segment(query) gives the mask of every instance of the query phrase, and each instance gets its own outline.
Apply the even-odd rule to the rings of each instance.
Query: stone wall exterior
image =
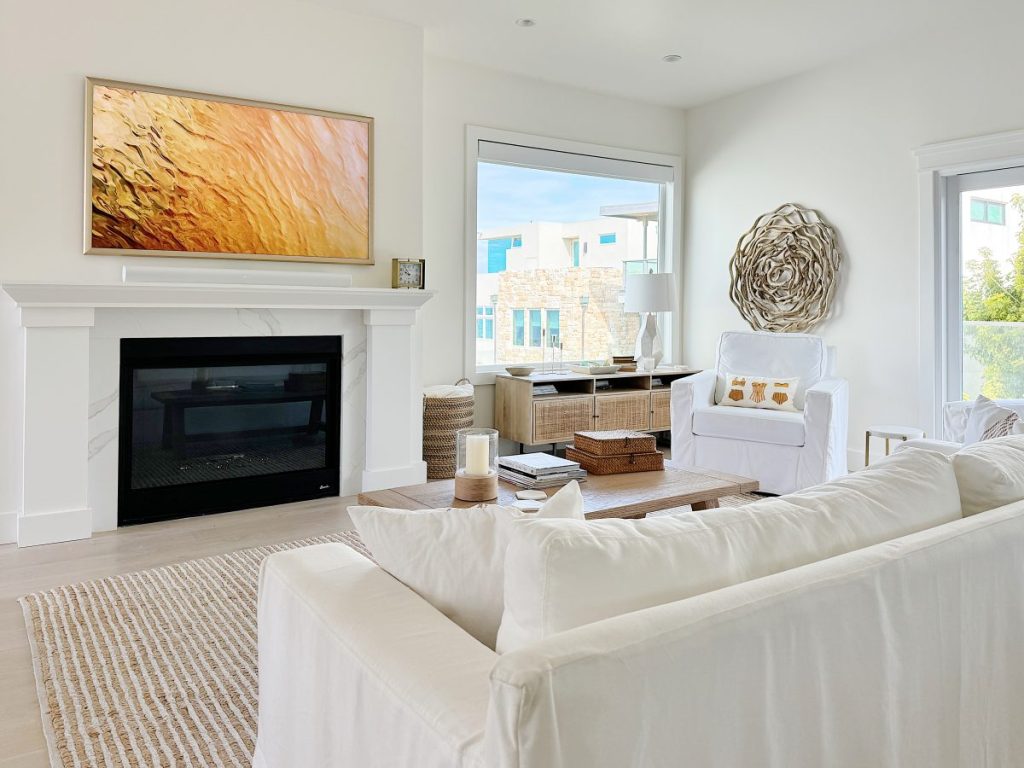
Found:
[[[504,272],[499,276],[495,317],[495,341],[498,361],[502,363],[540,363],[545,349],[529,345],[529,309],[557,309],[560,313],[560,333],[564,360],[603,360],[615,355],[632,354],[639,327],[639,316],[622,312],[623,273],[620,269],[598,267],[545,269],[528,272]],[[514,346],[513,341],[513,309],[525,309],[525,346]],[[582,296],[589,296],[584,325],[584,311],[579,304]],[[558,350],[547,349],[547,361],[557,360]]]

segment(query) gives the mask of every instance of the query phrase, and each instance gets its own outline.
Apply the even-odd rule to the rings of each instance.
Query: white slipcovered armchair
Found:
[[[726,332],[720,337],[715,368],[673,383],[671,400],[672,466],[707,468],[758,479],[762,491],[779,494],[792,492],[839,477],[847,473],[848,383],[832,374],[831,353],[820,336],[755,332]],[[800,379],[795,399],[796,412],[769,410],[718,405],[725,395],[725,374]]]

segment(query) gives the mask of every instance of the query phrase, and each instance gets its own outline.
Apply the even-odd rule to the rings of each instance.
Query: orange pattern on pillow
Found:
[[[790,411],[796,411],[794,394],[798,386],[799,378],[778,379],[758,376],[725,374],[724,379],[728,384],[725,395],[719,403],[720,405]]]

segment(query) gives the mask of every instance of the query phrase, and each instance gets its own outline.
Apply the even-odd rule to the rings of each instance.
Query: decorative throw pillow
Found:
[[[772,378],[741,374],[723,373],[725,384],[724,395],[719,403],[721,405],[789,411],[796,411],[795,398],[800,378]]]
[[[983,395],[979,395],[975,401],[968,418],[964,436],[964,444],[969,445],[982,441],[1012,434],[1014,426],[1020,418],[1014,411],[999,405]]]
[[[504,563],[506,549],[517,521],[524,519],[549,518],[584,519],[583,500],[577,481],[573,481],[548,499],[537,513],[531,514],[512,507],[485,505],[480,507],[425,510],[406,510],[359,506],[350,507],[348,511],[364,543],[382,568],[415,591],[454,622],[487,646],[493,648],[504,607]]]

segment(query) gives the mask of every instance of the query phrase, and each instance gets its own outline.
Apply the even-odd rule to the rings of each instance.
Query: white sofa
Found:
[[[759,332],[726,332],[720,337],[715,368],[673,383],[671,396],[672,450],[671,466],[708,468],[757,479],[763,492],[782,494],[809,487],[847,473],[848,382],[833,375],[830,352],[820,337],[801,334],[779,334]],[[800,379],[795,400],[798,412],[790,412],[718,405],[725,395],[724,373]]]
[[[259,731],[254,768],[404,768],[607,768],[640,767],[759,768],[970,768],[1024,765],[1024,536],[1024,501],[1017,502],[847,553],[702,594],[578,626],[500,656],[482,645],[409,589],[344,544],[328,544],[274,554],[263,565],[259,597]],[[902,523],[901,510],[921,506],[904,494],[891,514]],[[856,474],[847,511],[857,512],[856,486],[871,470]],[[832,496],[811,488],[800,504]],[[841,525],[840,506],[833,500],[829,511]]]

